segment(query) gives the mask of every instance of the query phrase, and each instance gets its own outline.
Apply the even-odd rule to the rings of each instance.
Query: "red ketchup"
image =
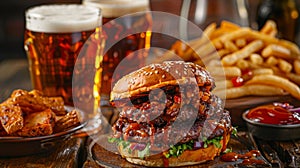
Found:
[[[279,106],[271,105],[263,105],[252,109],[247,113],[246,117],[251,120],[254,121],[261,123],[268,124],[281,125],[285,125],[300,124],[300,120],[299,117],[296,116],[294,112],[289,111],[289,110]]]

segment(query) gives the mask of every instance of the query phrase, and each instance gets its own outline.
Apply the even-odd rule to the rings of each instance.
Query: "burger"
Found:
[[[179,166],[184,166],[198,164],[212,160],[225,150],[233,129],[229,112],[223,109],[222,100],[210,92],[215,88],[214,79],[205,68],[194,63],[181,61],[166,61],[166,62],[148,65],[125,76],[118,80],[114,86],[111,93],[111,104],[119,110],[119,117],[112,127],[113,131],[113,135],[109,138],[109,142],[116,142],[120,155],[128,161],[135,164],[154,167]]]

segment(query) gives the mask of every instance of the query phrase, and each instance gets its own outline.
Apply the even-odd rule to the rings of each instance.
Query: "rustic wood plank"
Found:
[[[66,141],[60,145],[60,146],[50,153],[46,153],[28,156],[21,157],[1,158],[0,159],[0,167],[27,168],[70,168],[79,167],[78,163],[78,161],[83,159],[80,157],[80,153],[82,149],[82,146],[84,142],[84,138],[74,138]]]

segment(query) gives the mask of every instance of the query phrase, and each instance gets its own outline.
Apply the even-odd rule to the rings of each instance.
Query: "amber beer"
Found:
[[[147,56],[146,50],[150,48],[151,28],[151,16],[142,12],[149,10],[149,0],[86,0],[82,3],[89,6],[95,6],[100,8],[102,12],[103,25],[104,25],[103,32],[106,36],[106,45],[115,43],[103,56],[102,66],[99,66],[98,73],[95,75],[102,73],[102,77],[99,75],[95,77],[95,93],[101,95],[101,102],[103,106],[108,105],[109,95],[114,83],[124,75],[145,65],[145,60]],[[134,30],[142,27],[148,31],[138,33],[134,33]],[[126,19],[115,19],[130,13],[130,17],[126,17]],[[126,34],[126,33],[130,34],[124,38],[120,38],[119,34]],[[126,63],[120,63],[126,59]],[[139,50],[143,49],[140,53]]]
[[[26,12],[26,21],[25,42],[24,46],[26,51],[29,62],[29,66],[33,87],[35,89],[41,90],[46,96],[62,96],[64,99],[66,104],[73,105],[72,94],[72,80],[74,65],[78,55],[86,41],[95,31],[101,24],[101,14],[99,9],[82,5],[68,4],[70,5],[46,5],[29,8]],[[95,44],[89,43],[86,48],[93,48]],[[92,51],[88,49],[84,49],[87,51]],[[87,61],[89,60],[87,56]]]

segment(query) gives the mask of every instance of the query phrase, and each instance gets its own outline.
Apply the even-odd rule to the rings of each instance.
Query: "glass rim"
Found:
[[[89,3],[97,4],[105,6],[116,7],[120,5],[120,3],[123,7],[124,5],[126,6],[140,6],[149,5],[149,0],[112,0],[114,1],[110,0],[82,0],[82,2],[83,4],[88,2]],[[134,4],[131,3],[134,2]],[[117,2],[119,3],[116,3]]]
[[[83,15],[97,15],[97,16],[101,15],[101,9],[96,7],[84,5],[82,4],[42,4],[44,5],[39,5],[30,7],[25,10],[25,14],[26,18],[31,15],[36,16],[44,16],[44,17],[56,15],[69,15],[71,14],[69,13],[65,13],[65,11],[62,13],[61,13],[57,11],[53,12],[53,15],[51,15],[48,13],[45,15],[42,14],[40,10],[44,8],[45,9],[55,8],[56,9],[66,9],[66,7],[75,7],[79,9],[80,8],[84,8],[89,9],[88,11],[84,11]],[[73,13],[70,13],[73,14],[80,14],[77,12]],[[80,15],[82,14],[81,12]]]
[[[101,26],[102,22],[102,14],[101,9],[96,7],[83,5],[84,4],[44,4],[42,5],[32,6],[25,11],[25,25],[26,29],[37,32],[60,33],[85,31],[94,29],[97,27]]]
[[[100,8],[102,13],[103,17],[110,18],[120,17],[121,16],[133,13],[146,11],[149,10],[150,3],[149,1],[151,0],[113,0],[115,1],[109,0],[83,0],[82,3],[83,5],[96,7]]]

